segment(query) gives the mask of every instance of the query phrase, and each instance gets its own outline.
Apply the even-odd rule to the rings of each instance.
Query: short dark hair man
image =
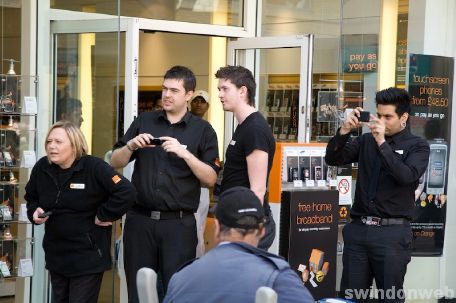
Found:
[[[290,303],[296,302],[307,303],[314,302],[313,298],[297,275],[290,267],[288,263],[280,257],[256,248],[260,239],[264,233],[264,210],[258,197],[248,188],[239,186],[231,188],[220,195],[219,200],[215,213],[215,236],[220,243],[200,258],[188,264],[174,275],[171,280],[165,302],[255,302],[255,291],[262,286],[269,286],[278,293],[278,301]]]
[[[218,80],[219,97],[225,111],[233,112],[239,124],[226,151],[225,161],[221,186],[221,192],[235,186],[243,186],[251,189],[258,197],[263,204],[266,216],[266,233],[257,247],[267,250],[272,244],[275,236],[275,223],[268,202],[265,198],[269,173],[271,169],[275,150],[275,141],[271,131],[264,117],[255,109],[255,96],[256,84],[252,73],[247,68],[240,66],[227,66],[219,69],[215,75]]]
[[[162,86],[162,100],[163,110],[142,113],[131,125],[123,138],[114,145],[111,163],[116,168],[123,167],[135,159],[132,181],[138,192],[137,200],[131,211],[127,212],[123,236],[125,256],[124,261],[130,303],[138,302],[136,283],[136,273],[142,267],[149,267],[161,273],[165,291],[172,275],[181,265],[195,257],[197,239],[194,213],[198,207],[201,183],[211,186],[216,182],[218,169],[218,146],[216,134],[210,124],[188,112],[187,107],[196,85],[195,76],[191,70],[182,66],[175,66],[166,72]],[[159,138],[163,144],[151,144],[154,138]]]
[[[344,227],[343,273],[341,283],[341,296],[361,302],[367,299],[359,297],[359,293],[368,292],[374,277],[378,289],[383,290],[383,294],[394,293],[394,299],[390,302],[402,302],[403,281],[411,255],[412,234],[410,224],[414,210],[414,193],[420,177],[426,169],[430,151],[427,141],[411,134],[407,126],[410,110],[410,97],[406,90],[395,88],[389,88],[376,93],[377,117],[370,115],[370,121],[366,123],[371,132],[355,138],[350,138],[350,133],[353,129],[361,126],[359,119],[362,108],[355,108],[327,145],[325,160],[328,165],[344,165],[349,163],[358,162],[358,175],[354,202],[351,212],[351,222]],[[386,302],[385,298],[381,298],[380,302]]]

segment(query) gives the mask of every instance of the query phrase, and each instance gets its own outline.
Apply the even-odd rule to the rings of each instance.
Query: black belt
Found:
[[[352,221],[355,222],[361,223],[366,225],[379,226],[400,225],[402,225],[409,224],[409,220],[405,218],[383,218],[371,216],[364,216],[357,218],[353,218]]]
[[[137,213],[145,215],[149,217],[154,220],[162,220],[177,219],[181,219],[184,217],[194,215],[194,212],[184,210],[172,211],[153,211],[146,208],[142,206],[136,205],[131,209],[133,210]]]

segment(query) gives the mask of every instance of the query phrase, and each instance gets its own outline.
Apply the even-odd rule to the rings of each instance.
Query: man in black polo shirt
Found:
[[[275,141],[271,131],[264,117],[255,109],[255,98],[256,84],[253,75],[247,68],[240,66],[227,66],[219,69],[215,75],[218,80],[219,97],[225,111],[233,112],[239,124],[236,129],[226,151],[226,155],[221,186],[221,192],[236,186],[241,186],[249,188],[256,194],[262,203],[265,211],[265,234],[260,240],[258,247],[266,250],[272,245],[275,235],[275,223],[266,196],[269,173],[271,169],[275,150]]]
[[[136,286],[136,273],[142,267],[149,267],[161,273],[165,290],[172,275],[182,264],[195,257],[197,241],[196,226],[194,214],[198,207],[201,183],[211,186],[215,183],[219,168],[217,136],[209,123],[187,112],[187,104],[191,99],[197,82],[192,71],[185,67],[175,66],[166,72],[162,88],[162,111],[146,112],[133,121],[123,138],[115,144],[110,164],[117,168],[124,167],[130,161],[135,160],[132,182],[136,187],[138,193],[137,202],[131,211],[127,213],[124,230],[124,261],[129,297],[129,302],[138,302]],[[151,140],[160,138],[161,143]]]
[[[430,151],[428,143],[422,138],[412,135],[407,126],[410,109],[410,95],[403,89],[389,88],[376,93],[377,117],[371,115],[367,125],[371,132],[355,138],[350,138],[350,132],[362,124],[359,120],[361,108],[355,108],[328,144],[325,157],[327,165],[344,165],[349,163],[358,162],[358,174],[354,202],[351,212],[352,222],[345,226],[343,232],[344,239],[343,270],[340,290],[342,297],[362,302],[368,298],[368,291],[374,278],[380,295],[381,302],[403,302],[403,283],[408,263],[411,259],[412,235],[410,224],[414,209],[414,192],[421,176],[426,169]]]

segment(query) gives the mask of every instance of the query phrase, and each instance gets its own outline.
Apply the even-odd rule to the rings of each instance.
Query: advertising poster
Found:
[[[446,211],[448,175],[448,165],[450,146],[451,117],[454,65],[454,58],[416,54],[411,54],[409,68],[409,86],[408,90],[412,99],[412,105],[410,123],[412,133],[424,137],[430,144],[430,157],[427,170],[420,179],[415,194],[416,219],[412,224],[414,239],[414,255],[441,255],[443,247]]]
[[[279,251],[281,255],[287,259],[291,266],[298,274],[307,288],[316,300],[327,297],[335,297],[336,287],[336,263],[338,228],[339,215],[338,194],[337,190],[307,190],[305,191],[283,191],[282,196],[281,225]]]
[[[338,119],[337,112],[337,103],[338,93],[334,91],[319,91],[318,94],[317,118],[317,122],[334,122]]]

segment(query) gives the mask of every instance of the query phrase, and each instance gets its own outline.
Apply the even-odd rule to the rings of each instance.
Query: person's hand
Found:
[[[357,107],[351,111],[347,116],[345,120],[340,129],[340,133],[341,135],[345,135],[351,132],[352,129],[358,128],[362,126],[361,122],[359,122],[358,117],[360,116],[360,112],[364,110],[360,107]]]
[[[371,115],[371,119],[368,125],[369,128],[378,146],[385,142],[385,124],[384,122],[373,115]]]
[[[127,147],[131,152],[140,148],[149,147],[151,146],[150,142],[154,137],[150,134],[146,133],[142,133],[133,138],[126,143]]]
[[[49,217],[40,218],[37,216],[45,212],[42,208],[38,207],[33,214],[33,221],[37,224],[42,224],[47,221]]]
[[[100,221],[96,215],[95,220],[95,224],[99,226],[105,227],[112,226],[112,222],[108,221]]]
[[[190,153],[187,149],[186,145],[182,145],[177,139],[171,137],[163,136],[165,137],[160,137],[160,138],[163,142],[161,146],[166,152],[170,152],[174,153],[180,158],[184,159],[188,158]]]

